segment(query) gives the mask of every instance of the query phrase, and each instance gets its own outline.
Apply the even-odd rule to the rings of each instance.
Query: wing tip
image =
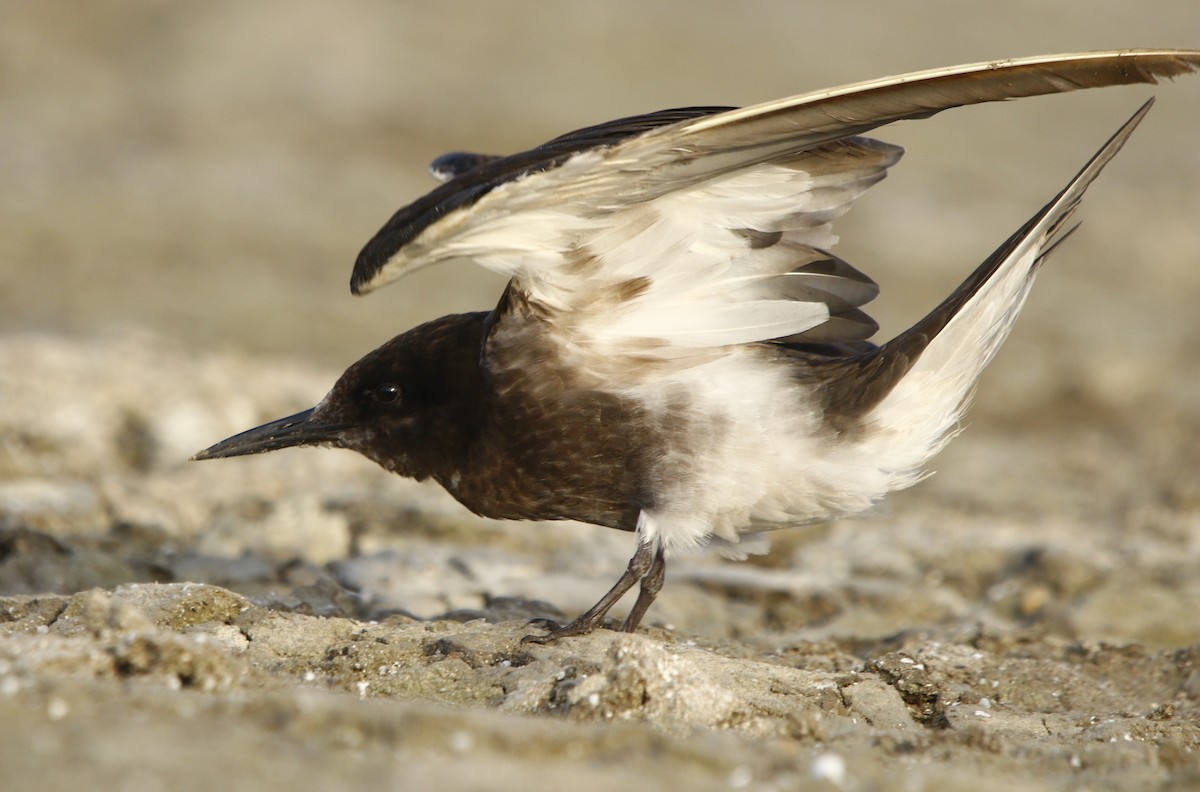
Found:
[[[360,252],[356,260],[349,284],[352,295],[361,296],[373,291],[377,286],[376,282],[385,262],[377,261],[375,256],[371,256],[371,249],[369,245]]]
[[[1086,163],[1052,203],[1051,208],[1070,196],[1077,202],[1099,174],[1124,146],[1156,102],[1156,98],[1152,95],[1140,106]]]

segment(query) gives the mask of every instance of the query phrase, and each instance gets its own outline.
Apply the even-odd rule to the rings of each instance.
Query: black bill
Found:
[[[201,460],[261,453],[291,447],[310,445],[337,444],[341,432],[348,428],[347,424],[335,424],[327,423],[315,417],[313,408],[248,430],[219,442],[193,455],[192,460]]]

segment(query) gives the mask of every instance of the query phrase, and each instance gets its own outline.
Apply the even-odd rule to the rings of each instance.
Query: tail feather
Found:
[[[896,487],[919,481],[922,465],[954,435],[977,380],[1008,335],[1026,299],[1040,265],[1076,227],[1068,225],[1087,188],[1122,147],[1154,103],[1147,101],[1105,144],[1058,195],[1008,239],[944,301],[917,324],[876,350],[840,363],[845,367],[828,387],[829,409],[871,429],[868,452],[897,478]]]

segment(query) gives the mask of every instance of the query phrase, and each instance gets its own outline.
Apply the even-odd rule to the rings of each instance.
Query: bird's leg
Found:
[[[641,620],[663,586],[665,578],[665,556],[663,547],[659,547],[649,569],[641,579],[639,593],[633,607],[623,624],[621,629],[625,632],[631,632],[635,631]]]
[[[662,552],[656,553],[654,543],[639,541],[638,548],[629,563],[625,571],[615,584],[594,606],[571,622],[552,630],[545,636],[527,635],[521,640],[526,643],[548,644],[564,637],[583,635],[594,631],[611,608],[639,580],[643,581],[643,588],[635,605],[635,613],[638,606],[646,596],[645,581],[658,566],[658,586],[661,587],[662,569],[663,564],[658,560]],[[642,612],[648,607],[653,598],[651,593],[642,608]]]

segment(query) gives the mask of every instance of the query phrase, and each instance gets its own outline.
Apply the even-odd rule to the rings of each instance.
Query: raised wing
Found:
[[[542,317],[589,341],[704,348],[772,339],[850,341],[869,337],[875,325],[857,308],[875,295],[874,283],[825,251],[836,241],[829,224],[899,158],[899,148],[852,136],[898,119],[925,117],[954,106],[1108,85],[1147,82],[1197,69],[1200,52],[1171,50],[1102,52],[1001,61],[916,73],[812,93],[742,109],[692,108],[624,119],[562,136],[530,151],[457,170],[449,181],[394,216],[359,255],[352,280],[352,290],[363,293],[417,268],[452,258],[467,258],[513,278],[511,286]]]

